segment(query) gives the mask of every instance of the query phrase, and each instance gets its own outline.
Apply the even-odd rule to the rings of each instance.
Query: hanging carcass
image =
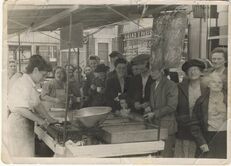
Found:
[[[153,20],[153,27],[152,40],[151,55],[152,53],[151,60],[151,69],[162,69],[178,67],[183,51],[183,47],[185,36],[185,30],[187,26],[187,17],[185,13],[179,12],[173,12],[175,13],[168,14],[164,14]]]

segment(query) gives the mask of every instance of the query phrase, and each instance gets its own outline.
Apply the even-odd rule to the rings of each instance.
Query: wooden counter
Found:
[[[146,155],[155,153],[164,149],[164,141],[139,142],[131,143],[109,144],[90,145],[82,146],[75,145],[75,144],[71,145],[69,144],[64,146],[64,147],[58,143],[51,137],[47,134],[45,130],[44,130],[38,126],[35,126],[35,132],[38,136],[38,138],[44,141],[46,145],[50,147],[50,149],[54,152],[56,157],[120,157],[125,156],[142,155]]]

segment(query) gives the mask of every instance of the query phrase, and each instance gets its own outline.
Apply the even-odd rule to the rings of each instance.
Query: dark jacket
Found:
[[[107,75],[107,79],[108,79],[112,78],[116,76],[116,70],[114,68],[114,70],[109,72]]]
[[[190,124],[191,120],[189,108],[189,96],[188,92],[189,86],[189,82],[187,79],[182,82],[178,84],[178,103],[176,113],[177,127],[178,125],[177,133],[177,137],[178,139],[182,139],[193,140],[193,136],[191,135],[190,128]],[[201,84],[201,92],[203,95],[203,93],[205,89]]]
[[[119,103],[115,101],[115,99],[118,95],[120,93],[126,93],[128,89],[129,79],[127,76],[125,79],[124,92],[122,92],[121,88],[117,75],[114,75],[116,76],[108,79],[107,79],[106,83],[105,94],[106,102],[108,106],[112,107],[112,110],[115,111],[120,108],[119,105]]]
[[[85,96],[89,96],[90,91],[89,93],[90,87],[91,85],[94,78],[95,78],[94,73],[95,72],[93,72],[89,73],[87,76],[86,74],[86,79],[83,84],[83,93]]]
[[[83,95],[87,97],[87,99],[85,102],[84,100],[83,107],[87,107],[90,106],[90,100],[89,96],[91,95],[91,88],[90,88],[92,84],[93,79],[94,81],[95,75],[94,77],[94,72],[89,73],[86,77],[86,80],[84,80],[83,85]]]
[[[138,102],[137,101],[141,103],[145,102],[149,102],[150,98],[151,86],[153,82],[152,78],[151,77],[150,75],[145,86],[145,92],[144,97],[142,96],[143,90],[142,77],[139,73],[139,75],[132,77],[130,82],[129,84],[128,91],[128,95],[132,101],[132,104],[134,104],[134,102]]]
[[[192,120],[191,125],[191,130],[192,134],[195,139],[198,146],[200,146],[204,144],[208,144],[208,143],[206,139],[206,134],[205,134],[208,130],[208,106],[209,102],[210,90],[208,89],[206,89],[206,91],[202,96],[198,98],[194,107],[193,112]],[[227,104],[227,96],[225,92],[224,93],[224,103]]]
[[[92,84],[96,86],[96,90],[95,88],[94,90],[90,88],[89,93],[89,101],[88,99],[89,103],[89,106],[104,106],[106,105],[105,96],[105,89],[106,79],[102,80],[96,77],[92,80]],[[97,91],[97,88],[101,88],[101,91]]]
[[[150,103],[152,110],[153,111],[157,113],[157,119],[159,119],[160,127],[168,129],[168,134],[170,135],[175,134],[177,130],[177,126],[175,116],[176,109],[178,101],[178,92],[176,83],[172,82],[174,81],[168,80],[164,75],[157,87],[155,89],[156,83],[154,82],[151,87]]]
[[[80,83],[77,81],[70,81],[69,86],[69,94],[70,94],[72,95],[71,100],[72,98],[72,102],[71,109],[80,109],[81,105],[81,103],[79,102],[77,102],[77,97],[81,97],[81,90],[80,90],[82,87],[82,83]]]

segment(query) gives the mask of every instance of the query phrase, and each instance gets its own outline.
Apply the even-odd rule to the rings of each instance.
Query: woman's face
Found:
[[[211,91],[219,92],[222,91],[223,86],[223,82],[222,82],[221,78],[217,77],[212,79],[211,79],[209,83],[209,87]]]
[[[86,67],[85,70],[85,74],[89,74],[91,72],[91,68],[90,67]]]
[[[110,57],[111,64],[114,66],[115,61],[118,59],[118,56],[114,56],[116,57]]]
[[[98,64],[97,60],[90,60],[89,63],[89,65],[93,71],[97,68],[96,67]]]
[[[193,66],[189,68],[187,72],[187,73],[189,80],[193,80],[200,79],[201,74],[202,74],[199,68],[200,67],[194,66]]]
[[[12,61],[9,65],[9,71],[10,75],[14,75],[17,71],[17,68],[15,63],[13,62]]]
[[[133,75],[137,75],[141,73],[140,69],[138,65],[133,65],[132,67],[132,71]]]
[[[44,80],[46,77],[48,72],[46,71],[39,71],[37,67],[35,68],[34,69],[32,73],[33,77],[33,81],[36,83],[40,83],[40,82],[44,81]]]
[[[221,53],[217,52],[216,54],[216,52],[212,54],[212,62],[215,69],[217,69],[223,67],[224,67],[224,66],[226,62],[225,58],[224,57],[223,53]]]
[[[58,81],[63,81],[64,79],[64,71],[62,69],[58,68],[57,70],[56,68],[55,75],[55,79]]]
[[[121,63],[116,66],[116,71],[119,77],[124,77],[126,74],[127,69],[127,65],[123,63]]]

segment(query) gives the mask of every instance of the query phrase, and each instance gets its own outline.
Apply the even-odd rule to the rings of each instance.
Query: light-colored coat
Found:
[[[156,85],[155,82],[153,83],[151,87],[150,104],[152,108],[153,111],[157,113],[157,117],[160,121],[160,127],[163,128],[167,128],[168,130],[168,134],[171,135],[175,134],[177,130],[177,126],[175,114],[178,102],[178,89],[176,83],[172,82],[174,81],[169,80],[165,77],[163,77],[160,81],[157,87],[155,88]]]

